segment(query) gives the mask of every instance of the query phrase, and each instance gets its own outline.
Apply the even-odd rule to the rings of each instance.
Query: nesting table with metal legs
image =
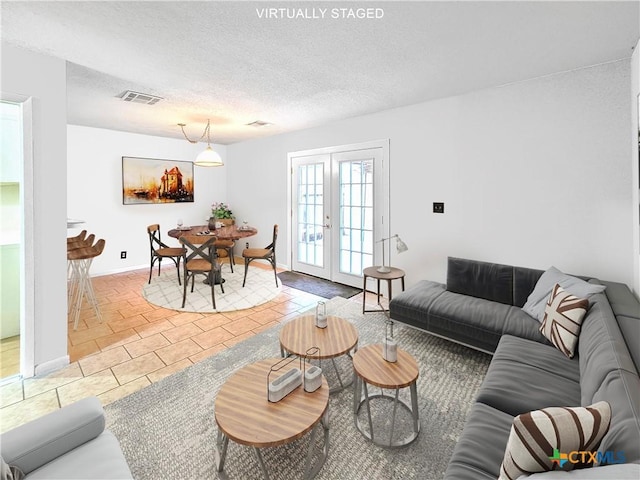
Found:
[[[343,380],[335,362],[335,358],[344,355],[351,357],[351,351],[357,351],[358,339],[358,334],[356,329],[348,320],[332,315],[327,316],[327,328],[321,328],[315,327],[315,315],[306,315],[296,318],[283,326],[279,338],[282,357],[292,354],[305,358],[316,359],[330,359],[335,370],[339,385],[332,386],[330,392],[335,393],[351,385],[352,377]],[[312,355],[307,353],[312,347],[317,347],[319,352]]]
[[[271,367],[281,359],[275,358],[260,361],[243,367],[227,380],[220,390],[215,400],[215,417],[218,427],[217,444],[214,450],[216,470],[221,473],[224,469],[229,439],[241,445],[252,447],[255,458],[265,479],[270,479],[261,451],[263,448],[276,447],[295,441],[311,430],[311,436],[306,456],[304,478],[311,479],[322,469],[328,455],[329,443],[329,387],[323,376],[321,388],[309,394],[300,386],[277,403],[269,402],[267,398],[267,378]],[[322,446],[317,459],[313,462],[316,445],[316,435],[321,428],[324,434]]]
[[[420,431],[420,425],[416,383],[419,375],[417,363],[411,355],[402,349],[397,350],[397,362],[387,362],[382,356],[382,345],[378,344],[363,347],[353,356],[354,376],[354,398],[353,402],[355,426],[363,436],[378,446],[389,447],[400,447],[410,444],[417,438]],[[389,432],[375,432],[371,414],[372,405],[381,400],[393,400],[393,410]],[[394,440],[397,412],[399,407],[410,413],[412,428],[405,438],[398,440]],[[410,388],[411,406],[399,399],[400,388]],[[369,386],[395,390],[394,396],[386,394],[381,390],[380,394],[370,395]],[[367,414],[368,432],[364,427],[358,415],[364,405]]]

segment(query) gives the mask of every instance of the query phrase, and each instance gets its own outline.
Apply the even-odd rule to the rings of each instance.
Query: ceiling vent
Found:
[[[258,127],[264,127],[272,125],[271,123],[259,120],[256,120],[256,121],[246,124],[247,126]]]
[[[148,94],[132,91],[125,91],[119,96],[122,100],[126,102],[146,104],[149,105],[153,105],[163,99],[160,97]]]

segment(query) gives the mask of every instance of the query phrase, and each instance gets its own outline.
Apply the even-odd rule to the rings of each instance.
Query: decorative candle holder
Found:
[[[304,368],[303,371],[304,376],[303,380],[304,390],[309,393],[313,392],[322,386],[322,370],[320,366],[311,365],[307,368],[307,363],[305,360],[303,363]],[[318,363],[321,364],[320,355],[320,349],[317,347],[312,347],[305,352],[308,358],[314,355],[318,355]]]
[[[385,360],[392,363],[397,361],[397,343],[393,336],[393,322],[388,320],[385,324],[385,337],[382,348],[382,355]]]
[[[316,327],[321,328],[326,328],[327,326],[326,304],[322,301],[319,301],[316,306],[315,323]]]

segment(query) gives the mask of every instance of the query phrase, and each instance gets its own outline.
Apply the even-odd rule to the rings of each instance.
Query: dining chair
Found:
[[[223,294],[224,290],[222,279],[220,273],[220,265],[217,261],[217,251],[215,244],[217,237],[210,235],[182,235],[179,240],[184,247],[183,260],[184,275],[183,296],[182,309],[186,304],[187,287],[190,278],[192,283],[191,288],[193,294],[195,283],[195,275],[202,274],[206,276],[211,287],[211,293],[213,308],[216,309],[215,294],[214,288],[217,279]]]
[[[74,331],[78,326],[80,313],[82,305],[83,299],[85,297],[94,310],[97,318],[102,322],[102,317],[93,287],[89,272],[93,259],[98,256],[103,252],[106,241],[102,238],[92,245],[68,249],[67,253],[67,257],[71,267],[71,303],[73,307],[74,327]]]
[[[215,242],[215,246],[218,251],[217,253],[219,258],[228,258],[229,265],[232,273],[234,273],[233,267],[235,264],[234,253],[235,241],[231,240],[218,240]]]
[[[171,259],[175,264],[178,277],[178,282],[181,286],[180,271],[180,262],[184,254],[184,249],[179,247],[170,247],[161,241],[160,227],[159,224],[154,224],[147,227],[147,231],[149,236],[150,246],[150,270],[148,282],[150,285],[153,267],[156,261],[158,262],[158,276],[160,276],[161,264],[162,260],[165,258]]]
[[[278,230],[278,225],[276,224],[273,228],[273,235],[272,242],[264,248],[247,248],[243,250],[242,255],[244,259],[245,267],[243,285],[244,288],[247,275],[248,267],[251,261],[258,259],[266,260],[270,262],[273,268],[276,285],[278,288],[278,280],[276,270],[276,253],[275,253]]]

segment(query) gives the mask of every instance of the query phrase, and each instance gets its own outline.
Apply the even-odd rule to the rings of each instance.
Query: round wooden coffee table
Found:
[[[290,353],[305,358],[331,359],[339,381],[340,386],[332,388],[329,392],[333,393],[342,390],[352,383],[344,383],[336,365],[334,359],[345,354],[351,357],[351,351],[357,351],[358,333],[354,326],[347,320],[336,316],[327,315],[327,328],[319,328],[315,326],[315,315],[305,315],[294,319],[285,325],[280,332],[280,340],[281,352],[283,357]],[[319,353],[315,354],[308,353],[313,346],[319,348]]]
[[[409,444],[417,438],[420,428],[416,383],[419,375],[418,365],[413,357],[405,351],[397,348],[397,362],[387,362],[382,356],[382,344],[367,346],[359,350],[353,357],[354,374],[354,419],[356,427],[363,436],[377,445],[387,447],[401,447]],[[370,401],[374,399],[392,399],[394,403],[390,429],[388,440],[383,440],[380,434],[375,434],[372,421]],[[411,414],[412,424],[412,431],[406,438],[394,441],[393,436],[398,406],[405,409]],[[385,389],[396,390],[393,397],[385,394],[369,395],[367,385],[371,385]],[[368,432],[364,430],[358,418],[358,414],[362,405],[366,405],[369,428]],[[410,387],[411,407],[399,399],[399,390],[406,387]]]
[[[216,454],[217,472],[223,471],[229,438],[239,444],[252,447],[265,478],[269,478],[260,450],[261,448],[274,447],[289,443],[301,437],[311,430],[313,435],[310,440],[305,469],[305,478],[313,478],[323,466],[328,454],[329,442],[328,408],[329,390],[325,377],[322,381],[322,387],[308,394],[301,385],[277,403],[269,402],[267,398],[267,377],[272,366],[282,360],[278,358],[271,358],[254,363],[239,370],[224,383],[215,400],[215,417],[218,428],[218,434]],[[317,427],[320,423],[324,431],[324,439],[323,450],[318,461],[312,467],[311,462]],[[278,375],[272,373],[269,378],[272,382]]]

